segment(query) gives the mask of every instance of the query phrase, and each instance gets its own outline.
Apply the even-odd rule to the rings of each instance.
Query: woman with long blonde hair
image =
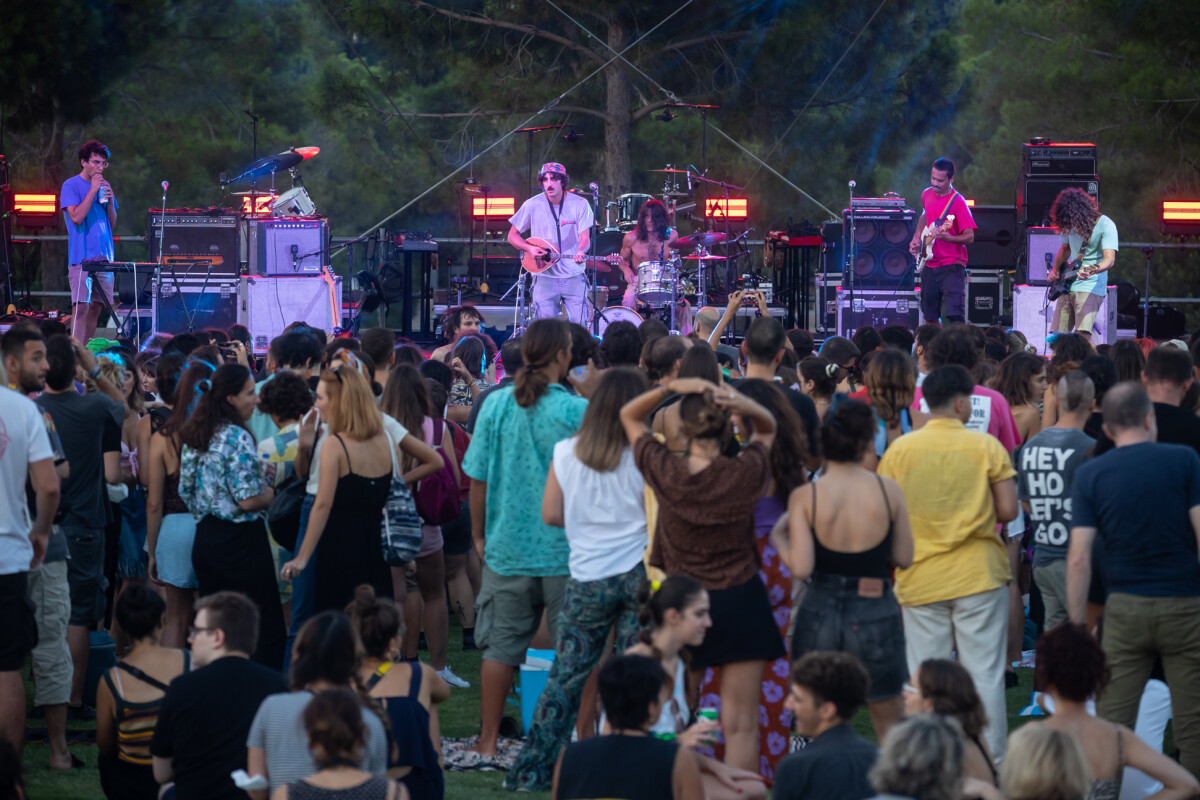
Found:
[[[356,586],[370,584],[380,596],[392,596],[393,588],[391,570],[383,559],[381,544],[381,520],[391,483],[393,467],[392,444],[384,429],[383,416],[375,403],[372,390],[360,370],[352,364],[344,363],[323,372],[317,387],[315,408],[328,423],[328,434],[337,444],[327,440],[315,466],[320,474],[316,496],[297,556],[282,567],[281,577],[288,582],[302,571],[311,559],[315,562],[313,611],[339,610],[352,600]]]

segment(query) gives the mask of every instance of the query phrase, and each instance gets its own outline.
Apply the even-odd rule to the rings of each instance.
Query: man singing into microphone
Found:
[[[540,258],[547,249],[529,243],[521,235],[529,230],[532,237],[539,238],[556,246],[563,257],[534,277],[532,305],[535,318],[558,317],[560,302],[564,305],[569,321],[582,324],[586,317],[587,300],[584,262],[594,218],[591,206],[586,198],[567,192],[568,175],[564,166],[551,161],[541,166],[538,177],[542,193],[528,199],[509,220],[511,226],[506,238],[514,248]]]
[[[78,150],[81,172],[65,181],[61,189],[60,202],[68,234],[69,265],[68,272],[72,306],[71,336],[86,343],[94,334],[103,305],[101,293],[112,303],[114,279],[113,272],[85,274],[81,265],[86,260],[100,258],[111,262],[115,258],[113,230],[116,222],[118,206],[111,186],[104,178],[104,173],[109,164],[110,150],[97,140],[88,140]]]

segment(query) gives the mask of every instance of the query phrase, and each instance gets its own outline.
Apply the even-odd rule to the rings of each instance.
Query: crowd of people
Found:
[[[73,339],[59,322],[17,322],[0,339],[5,377],[0,410],[0,751],[23,745],[27,663],[54,770],[83,766],[67,747],[67,720],[95,719],[101,784],[107,798],[442,798],[446,769],[505,770],[508,790],[553,791],[555,798],[872,798],[1066,800],[1192,796],[1200,792],[1200,343],[1127,341],[1097,347],[1078,333],[1057,334],[1049,359],[1033,354],[1020,332],[958,324],[867,328],[822,342],[760,315],[737,346],[719,342],[731,314],[703,307],[684,336],[655,321],[611,324],[600,339],[573,322],[543,317],[497,348],[478,309],[465,305],[446,312],[447,343],[430,354],[380,328],[337,337],[295,322],[256,360],[246,328],[155,336],[137,351],[129,343]],[[556,653],[518,755],[505,754],[505,703],[533,642],[550,641]],[[450,760],[443,754],[438,705],[478,681],[480,734]],[[1008,703],[1031,652],[1041,720],[1008,733]],[[455,675],[447,660],[451,615],[483,663],[478,675]],[[85,686],[94,633],[111,633],[117,658],[91,695]],[[1169,717],[1178,759],[1161,752]],[[850,725],[861,710],[877,745]]]

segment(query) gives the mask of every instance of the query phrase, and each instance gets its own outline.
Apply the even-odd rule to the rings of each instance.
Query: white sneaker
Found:
[[[453,673],[448,665],[437,673],[444,681],[453,687],[460,688],[470,688],[470,683],[460,678]]]

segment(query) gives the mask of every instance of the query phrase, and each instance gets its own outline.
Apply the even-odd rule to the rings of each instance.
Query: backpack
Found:
[[[413,493],[418,512],[425,523],[432,525],[442,525],[457,519],[460,514],[461,508],[459,497],[459,470],[456,458],[447,453],[443,439],[448,426],[453,424],[446,420],[433,420],[433,440],[430,444],[443,458],[444,464],[440,470],[418,482]]]

